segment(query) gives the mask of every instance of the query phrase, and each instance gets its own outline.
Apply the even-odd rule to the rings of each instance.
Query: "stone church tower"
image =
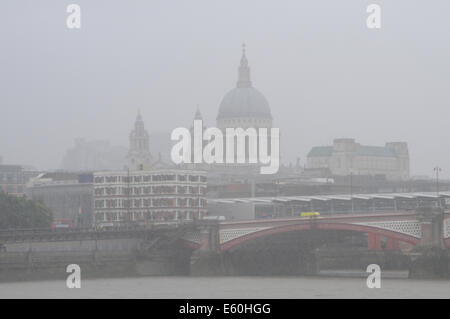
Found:
[[[203,121],[203,117],[200,111],[200,108],[198,104],[195,112],[193,120],[189,130],[191,135],[191,164],[187,164],[187,168],[191,169],[202,170],[207,170],[209,165],[208,165],[204,163],[195,163],[195,155],[194,157],[195,144],[194,139],[195,141],[194,135],[195,137],[194,130],[194,122],[199,120],[202,121],[202,134],[204,134],[206,127]],[[202,153],[206,144],[206,140],[202,140],[201,147]]]
[[[152,157],[149,150],[149,134],[145,129],[143,119],[139,110],[135,123],[134,130],[131,131],[129,138],[130,145],[128,155],[127,154],[128,168],[131,170],[147,170],[151,168],[152,162]]]

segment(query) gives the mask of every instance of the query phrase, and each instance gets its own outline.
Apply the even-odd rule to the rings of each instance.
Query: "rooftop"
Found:
[[[379,146],[369,146],[363,145],[356,143],[356,154],[362,156],[367,156],[390,157],[396,157],[396,153],[391,149],[387,147]],[[333,146],[316,146],[318,147],[313,147],[307,156],[310,157],[327,157],[332,155],[333,151]]]
[[[419,193],[388,193],[366,194],[354,194],[351,196],[348,194],[326,195],[312,196],[288,196],[266,197],[240,198],[212,199],[208,199],[208,202],[213,203],[221,203],[225,204],[230,203],[261,203],[292,202],[296,201],[309,202],[313,200],[320,201],[340,200],[347,201],[354,199],[366,200],[375,199],[415,199],[419,198],[428,199],[434,199],[438,198],[436,192],[421,192]],[[446,198],[450,198],[450,192],[439,192],[439,198]]]

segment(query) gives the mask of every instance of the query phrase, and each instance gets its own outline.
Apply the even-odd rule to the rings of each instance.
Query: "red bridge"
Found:
[[[323,216],[293,218],[232,221],[221,222],[216,225],[212,224],[201,227],[194,232],[190,232],[183,238],[188,246],[194,249],[226,251],[231,248],[254,239],[289,232],[315,229],[320,230],[338,230],[351,231],[368,234],[368,250],[381,250],[382,237],[386,238],[386,249],[398,249],[400,241],[415,246],[419,245],[425,247],[450,247],[450,211],[442,213],[430,212],[396,212],[389,213],[356,215],[343,214]]]
[[[450,276],[450,211],[436,210],[408,212],[395,211],[391,212],[358,214],[340,214],[292,218],[228,221],[201,221],[194,230],[186,233],[182,238],[183,244],[193,250],[191,261],[191,272],[201,274],[254,274],[255,267],[261,270],[264,264],[269,271],[279,266],[276,273],[283,274],[289,265],[288,273],[307,274],[317,274],[321,260],[320,254],[326,253],[328,260],[337,260],[350,253],[358,264],[354,267],[362,267],[364,262],[370,260],[383,260],[388,264],[402,263],[403,267],[408,267],[411,277],[420,277],[423,271],[440,276]],[[339,246],[334,251],[333,239],[339,237],[361,240],[368,247],[354,246]]]

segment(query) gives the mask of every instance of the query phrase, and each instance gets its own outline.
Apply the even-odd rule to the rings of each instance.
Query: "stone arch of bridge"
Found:
[[[366,233],[371,237],[372,236],[379,239],[381,235],[390,240],[393,240],[397,242],[405,242],[416,246],[420,241],[420,239],[403,233],[371,226],[341,223],[326,222],[328,223],[309,223],[288,225],[278,226],[258,231],[235,238],[220,245],[220,250],[225,251],[244,243],[255,239],[288,232],[316,229],[321,230],[335,230],[352,231]]]

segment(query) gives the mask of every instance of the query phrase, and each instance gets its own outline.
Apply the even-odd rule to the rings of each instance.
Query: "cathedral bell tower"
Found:
[[[149,134],[145,129],[143,119],[139,110],[136,120],[134,130],[131,131],[129,138],[129,143],[130,141],[128,156],[127,154],[128,168],[131,170],[147,170],[151,168],[152,162],[152,157],[149,150]]]

